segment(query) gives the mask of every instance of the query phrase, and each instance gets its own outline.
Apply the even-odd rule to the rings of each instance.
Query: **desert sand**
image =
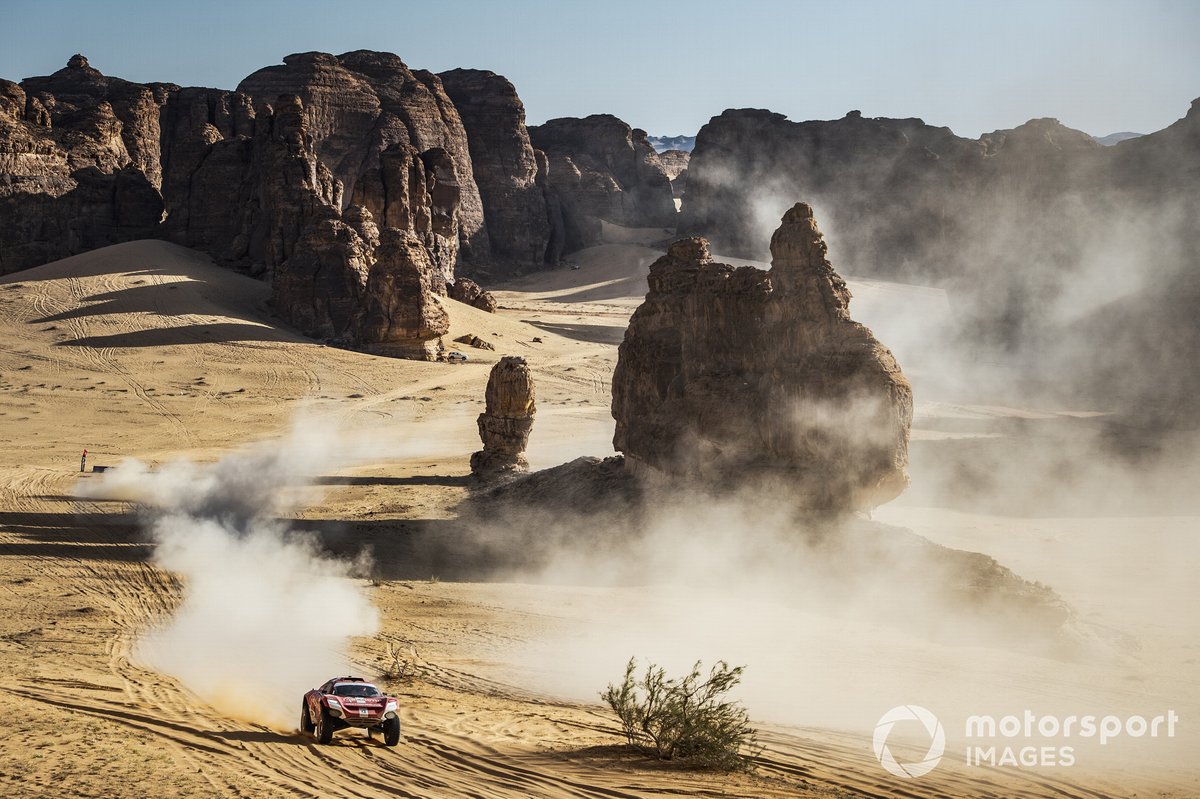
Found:
[[[401,361],[328,347],[295,334],[271,320],[264,284],[214,265],[202,254],[154,240],[118,245],[12,275],[0,281],[0,688],[9,709],[0,742],[0,793],[6,796],[414,796],[1179,796],[1200,795],[1195,719],[1200,719],[1196,511],[1187,507],[1038,515],[958,506],[929,486],[936,447],[913,461],[913,490],[874,515],[948,546],[986,553],[1024,577],[1053,587],[1079,617],[1087,655],[1059,656],[923,636],[889,619],[885,585],[868,604],[875,612],[838,617],[764,596],[694,607],[688,586],[573,582],[541,575],[471,582],[449,562],[435,569],[405,549],[414,530],[433,536],[470,489],[468,463],[489,368],[501,355],[524,355],[536,375],[539,408],[528,456],[534,469],[612,451],[608,382],[626,321],[645,290],[645,268],[661,251],[662,231],[626,232],[571,259],[580,267],[533,275],[500,287],[495,316],[448,300],[454,337],[470,332],[496,344],[495,352],[457,346],[471,357],[462,365]],[[368,458],[317,473],[321,496],[291,515],[345,555],[366,547],[375,555],[371,579],[349,578],[379,611],[379,632],[349,642],[346,665],[400,694],[404,737],[396,750],[347,732],[325,748],[293,731],[217,710],[184,682],[141,661],[136,642],[177,608],[189,586],[151,561],[153,538],[125,502],[82,498],[100,475],[78,473],[84,448],[91,468],[135,457],[154,467],[182,457],[208,463],[245,444],[284,435],[297,417],[336,422],[348,437],[364,433],[378,445]],[[754,774],[712,775],[650,761],[625,751],[615,721],[596,695],[633,654],[674,667],[721,657],[749,667],[741,690],[764,745]],[[970,767],[963,763],[962,718],[969,713],[1019,713],[1029,707],[1040,713],[1154,714],[1171,708],[1184,720],[1175,739],[1110,742],[1103,751],[1080,747],[1075,768]],[[941,392],[923,401],[918,367],[915,445],[971,439],[1003,445],[1015,419],[1038,419],[1051,431],[1086,418],[1086,408],[1029,408]],[[883,711],[906,702],[935,708],[947,728],[948,752],[938,769],[917,781],[898,780],[879,768],[870,734]],[[916,307],[926,322],[945,308],[945,296],[929,289],[853,281],[859,317],[904,358],[920,359],[920,333],[888,311]],[[406,678],[389,681],[390,649],[406,661]],[[308,688],[332,675],[313,672]]]

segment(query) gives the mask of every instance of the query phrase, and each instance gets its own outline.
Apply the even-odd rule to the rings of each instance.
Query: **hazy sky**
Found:
[[[553,117],[610,112],[655,134],[693,133],[712,116],[729,107],[768,107],[795,120],[836,118],[855,108],[870,116],[917,116],[969,137],[1047,115],[1097,136],[1125,130],[1152,132],[1183,116],[1200,91],[1200,0],[1041,0],[1037,2],[857,2],[842,0],[692,0],[685,2],[606,0],[474,0],[215,1],[178,4],[156,0],[1,0],[6,33],[0,52],[0,77],[16,80],[57,70],[77,51],[104,73],[129,79],[233,88],[244,75],[296,51],[374,49],[396,52],[412,67],[440,71],[458,66],[490,69],[511,78],[524,101],[531,125]]]

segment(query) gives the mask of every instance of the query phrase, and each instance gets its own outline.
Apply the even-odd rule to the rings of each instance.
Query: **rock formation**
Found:
[[[181,243],[210,252],[222,260],[250,265],[252,273],[274,273],[295,251],[309,224],[339,214],[342,196],[341,186],[316,156],[301,100],[293,95],[282,95],[259,109],[255,122],[255,135],[218,139],[209,146],[187,181],[187,194],[172,200],[173,209],[167,223],[168,231]]]
[[[104,76],[76,54],[65,68],[45,77],[27,79],[21,84],[0,80],[0,219],[0,275],[116,242],[153,235],[164,210],[157,188],[161,178],[158,157],[158,100],[152,88]]]
[[[124,240],[162,235],[278,283],[272,294],[283,318],[307,333],[365,348],[379,343],[358,338],[368,330],[428,333],[423,297],[403,306],[419,314],[409,322],[366,325],[366,293],[370,278],[382,229],[397,228],[426,251],[423,257],[402,260],[438,272],[424,281],[435,295],[461,275],[519,272],[599,241],[604,221],[633,226],[673,226],[672,193],[686,178],[680,233],[709,236],[718,252],[758,258],[778,215],[802,196],[820,209],[841,266],[851,274],[933,284],[951,291],[964,322],[958,338],[1014,350],[1068,341],[1055,310],[1076,290],[1103,298],[1123,281],[1095,277],[1095,264],[1134,264],[1127,271],[1155,275],[1155,287],[1125,303],[1129,320],[1110,336],[1085,333],[1082,339],[1111,341],[1100,357],[1104,375],[1144,375],[1137,385],[1156,387],[1171,415],[1200,416],[1194,400],[1200,377],[1171,365],[1189,360],[1194,330],[1163,339],[1154,320],[1188,318],[1194,304],[1200,187],[1200,109],[1162,131],[1105,147],[1046,118],[970,140],[914,119],[870,119],[855,111],[835,121],[796,123],[765,110],[730,110],[716,117],[701,131],[687,169],[669,183],[679,157],[655,154],[644,134],[609,116],[554,120],[526,131],[521,104],[510,82],[492,73],[457,69],[438,76],[409,68],[395,55],[360,51],[337,56],[303,52],[248,77],[237,91],[135,83],[103,75],[78,54],[54,74],[0,85],[0,275]],[[1103,401],[1124,395],[1101,377]],[[1156,360],[1143,358],[1147,341],[1164,350]],[[1110,329],[1113,313],[1086,330]]]
[[[625,454],[629,467],[725,487],[760,486],[783,491],[803,507],[830,510],[868,508],[896,497],[906,485],[907,444],[912,415],[912,390],[889,350],[849,316],[849,290],[826,259],[826,246],[808,205],[798,204],[787,212],[771,241],[771,271],[714,263],[704,238],[678,240],[650,269],[648,295],[630,321],[613,378],[614,447]]]
[[[340,219],[330,208],[323,218],[310,223],[299,240],[291,257],[274,272],[272,283],[272,305],[278,315],[307,335],[339,345],[355,345],[361,343],[363,300],[371,270],[375,263],[380,234],[368,211],[353,205]]]
[[[681,198],[686,184],[686,176],[687,168],[690,158],[690,152],[679,150],[666,150],[658,153],[658,157],[671,184],[673,195],[676,199]]]
[[[475,348],[495,351],[495,346],[491,343],[483,339],[476,335],[467,333],[454,339],[455,342],[465,344]]]
[[[1040,119],[971,140],[915,119],[870,119],[855,111],[834,121],[794,122],[765,110],[729,110],[711,120],[700,132],[689,165],[679,233],[708,236],[717,252],[758,259],[775,214],[800,197],[810,198],[831,231],[839,265],[851,274],[938,286],[951,293],[962,327],[949,335],[1037,366],[1054,360],[1072,367],[1047,374],[1045,382],[1087,384],[1094,407],[1145,414],[1145,400],[1123,387],[1141,385],[1160,396],[1164,417],[1200,419],[1200,407],[1194,399],[1200,376],[1187,377],[1171,364],[1188,360],[1190,332],[1163,338],[1157,319],[1186,315],[1195,292],[1195,253],[1200,251],[1200,140],[1200,105],[1197,101],[1183,119],[1161,131],[1106,147],[1052,119]],[[1112,336],[1096,336],[1103,319],[1079,336],[1064,328],[1063,307],[1078,305],[1076,297],[1105,297],[1132,307],[1118,287],[1130,274],[1154,274],[1153,285],[1167,288],[1161,302],[1149,299],[1152,287],[1138,303],[1152,312],[1131,314],[1142,321],[1116,327]],[[1108,345],[1081,361],[1078,340],[1090,351],[1098,339]],[[1157,341],[1154,360],[1138,342]],[[1104,377],[1083,376],[1102,362]]]
[[[285,56],[284,64],[261,69],[242,80],[237,90],[253,97],[257,106],[285,93],[300,97],[318,157],[344,186],[346,200],[369,208],[380,226],[406,229],[424,241],[449,280],[460,244],[466,261],[486,263],[490,253],[481,199],[475,181],[466,135],[459,115],[436,74],[408,68],[396,54],[357,50],[339,56],[315,52]],[[452,205],[456,205],[452,219],[446,216]],[[449,193],[458,195],[453,203],[446,198]]]
[[[478,185],[490,240],[493,271],[512,273],[538,267],[548,261],[551,229],[544,184],[544,169],[539,173],[539,163],[526,127],[524,107],[513,85],[504,77],[488,71],[456,69],[438,74],[446,91],[458,110],[466,132],[475,179]]]
[[[128,165],[142,172],[153,187],[158,188],[161,182],[159,154],[159,108],[161,101],[152,87],[106,76],[91,66],[83,55],[77,54],[69,59],[66,67],[48,76],[24,79],[21,85],[28,99],[32,116],[42,116],[47,128],[59,130],[64,134],[58,137],[69,148],[71,168],[94,166],[107,174]]]
[[[388,227],[382,232],[375,263],[369,272],[361,305],[364,317],[356,340],[370,352],[414,359],[433,360],[437,357],[439,338],[449,331],[449,317],[436,295],[445,295],[445,286],[441,273],[421,241],[411,233]]]
[[[483,289],[474,281],[469,278],[458,278],[449,288],[449,296],[453,299],[487,312],[494,313],[497,307],[497,302],[491,293]]]
[[[584,118],[559,118],[529,129],[532,145],[547,156],[547,189],[561,210],[562,244],[566,252],[597,244],[601,241],[602,221],[637,227],[675,227],[676,215],[669,179],[657,155],[648,142],[644,131],[633,129],[612,115],[594,115]],[[555,208],[551,208],[552,220],[555,216]]]
[[[0,84],[0,201],[8,223],[0,234],[0,272],[7,272],[132,237],[161,235],[268,276],[289,256],[310,223],[355,204],[369,210],[377,226],[406,231],[419,239],[447,283],[458,274],[510,274],[557,263],[561,252],[598,241],[602,220],[629,225],[670,225],[674,220],[667,179],[644,135],[610,116],[553,121],[539,128],[549,154],[534,149],[515,87],[501,76],[478,70],[451,70],[441,77],[408,67],[394,54],[357,51],[337,56],[315,52],[294,54],[243,79],[237,91],[134,83],[103,75],[78,54],[53,75]]]
[[[1016,128],[969,140],[917,119],[870,119],[854,111],[834,121],[793,122],[770,111],[745,109],[725,111],[702,128],[689,163],[679,233],[708,236],[719,253],[748,258],[764,258],[766,236],[776,214],[801,197],[810,199],[834,232],[839,264],[851,274],[937,285],[970,292],[976,307],[972,327],[1004,339],[1020,334],[1020,316],[1037,313],[1038,299],[1058,292],[1102,233],[1104,210],[1124,188],[1115,166],[1126,144],[1104,149],[1089,136],[1050,119],[1033,120]],[[1015,238],[1023,242],[1021,249],[1010,246]]]
[[[486,389],[486,409],[478,418],[479,433],[484,446],[482,450],[474,453],[470,459],[473,474],[488,477],[526,471],[528,464],[524,454],[532,427],[536,408],[534,386],[531,374],[524,358],[515,356],[505,356],[492,368]]]

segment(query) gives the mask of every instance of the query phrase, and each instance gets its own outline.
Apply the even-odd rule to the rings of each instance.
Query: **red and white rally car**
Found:
[[[382,731],[385,745],[396,746],[400,738],[400,724],[397,698],[385,695],[374,685],[359,677],[346,676],[332,679],[305,694],[302,703],[300,722],[300,731],[314,734],[320,744],[330,743],[334,731],[349,728],[364,728],[370,737],[376,731]]]

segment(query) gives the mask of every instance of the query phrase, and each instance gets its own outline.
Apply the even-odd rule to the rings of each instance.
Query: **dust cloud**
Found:
[[[224,715],[282,730],[295,729],[300,695],[327,677],[350,672],[345,653],[350,637],[374,635],[378,626],[377,612],[356,582],[346,579],[367,570],[365,553],[356,561],[334,559],[322,553],[317,541],[292,529],[276,517],[317,499],[312,480],[321,472],[367,457],[374,447],[315,419],[303,418],[282,439],[258,442],[210,464],[178,459],[155,469],[129,459],[94,482],[80,485],[80,495],[130,501],[144,507],[156,545],[152,562],[177,575],[183,583],[183,599],[173,615],[139,637],[133,656],[143,664],[173,676]]]
[[[908,491],[867,518],[822,519],[793,512],[795,496],[787,483],[698,491],[674,484],[646,489],[631,503],[625,487],[597,484],[587,511],[547,495],[554,484],[505,489],[502,501],[469,518],[479,547],[520,551],[527,565],[512,565],[502,578],[555,586],[563,592],[561,632],[532,639],[508,664],[524,682],[573,700],[591,701],[633,655],[682,673],[697,659],[748,665],[739,694],[757,720],[869,732],[885,709],[911,702],[935,709],[949,729],[973,713],[1045,712],[1156,713],[1170,706],[1190,717],[1200,711],[1200,696],[1194,688],[1196,614],[1200,607],[1192,566],[1200,553],[1193,531],[1200,509],[1194,490],[1200,455],[1195,432],[1170,425],[1192,413],[1185,387],[1197,374],[1193,362],[1171,362],[1195,321],[1158,313],[1152,297],[1177,308],[1159,285],[1191,258],[1183,204],[1162,198],[1151,208],[1110,197],[1110,216],[1076,203],[1061,209],[1071,236],[1032,224],[1021,208],[984,208],[964,225],[962,263],[1014,265],[999,278],[906,285],[882,278],[854,281],[851,314],[893,349],[913,385],[916,405]],[[859,274],[839,254],[866,252],[863,225],[823,215],[822,197],[776,194],[768,185],[737,212],[762,221],[760,241],[768,241],[782,211],[798,200],[812,202],[839,272]],[[1193,736],[1097,755],[1089,764],[1186,764]],[[1138,335],[1110,335],[1123,319]],[[857,426],[850,405],[838,422]],[[1005,319],[1009,304],[1022,316]]]

